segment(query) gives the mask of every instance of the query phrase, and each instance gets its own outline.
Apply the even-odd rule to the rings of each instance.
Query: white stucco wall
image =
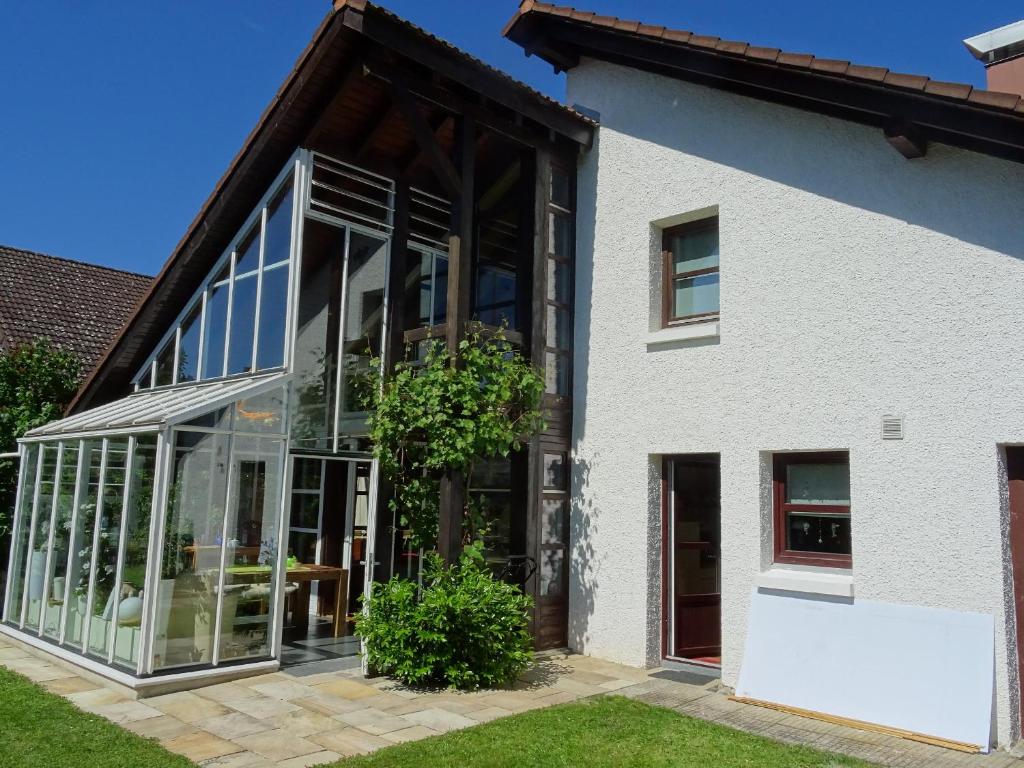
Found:
[[[908,162],[883,140],[882,131],[598,62],[585,61],[569,75],[568,100],[600,112],[601,127],[595,148],[583,159],[579,178],[574,433],[575,456],[570,641],[583,652],[635,665],[654,664],[660,657],[660,518],[657,455],[713,451],[721,454],[723,682],[734,686],[742,658],[749,598],[757,573],[770,564],[767,459],[771,451],[840,449],[850,451],[855,597],[990,613],[996,622],[996,704],[999,742],[1008,742],[1015,699],[1011,592],[1005,560],[1005,506],[999,444],[1024,442],[1024,166],[934,144],[925,158]],[[652,222],[718,205],[721,249],[721,337],[648,350],[652,286],[660,238]],[[906,439],[881,441],[880,418],[889,412],[905,416]]]

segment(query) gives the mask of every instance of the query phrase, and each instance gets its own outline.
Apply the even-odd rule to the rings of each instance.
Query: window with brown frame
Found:
[[[703,319],[712,319],[719,315],[719,218],[715,216],[664,229],[663,234],[662,252],[663,260],[663,326]]]
[[[773,477],[775,562],[780,563],[849,568],[852,564],[849,453],[842,451],[822,453],[783,453],[774,455]]]

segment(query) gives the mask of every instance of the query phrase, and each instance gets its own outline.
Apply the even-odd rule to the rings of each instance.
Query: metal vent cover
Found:
[[[881,431],[881,436],[883,440],[900,440],[904,439],[904,417],[890,414],[882,416]]]

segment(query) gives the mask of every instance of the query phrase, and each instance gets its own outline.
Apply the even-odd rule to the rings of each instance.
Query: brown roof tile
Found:
[[[777,58],[777,63],[792,67],[807,68],[809,67],[814,58],[813,55],[808,54],[785,52],[781,52]]]
[[[932,94],[950,98],[963,100],[968,98],[973,89],[973,85],[930,80],[925,87],[926,92]]]
[[[986,90],[974,89],[967,98],[967,102],[1011,110],[1016,109],[1021,101],[1021,97],[1015,94],[1010,94]]]
[[[721,40],[716,47],[720,51],[740,55],[745,55],[749,47],[747,43],[736,41],[729,41]]]
[[[811,69],[840,75],[846,73],[850,67],[850,61],[829,59],[815,58],[810,65]]]
[[[886,85],[913,90],[924,90],[929,78],[924,76],[901,73],[890,72],[885,77],[883,81]]]
[[[43,336],[81,356],[84,371],[91,370],[124,324],[152,282],[152,278],[142,275],[0,245],[0,348],[10,348]]]

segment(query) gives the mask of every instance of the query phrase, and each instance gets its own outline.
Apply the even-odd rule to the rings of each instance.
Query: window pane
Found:
[[[43,635],[53,639],[58,638],[66,583],[66,572],[69,547],[69,534],[74,508],[74,498],[77,476],[77,467],[79,452],[79,443],[65,443],[60,471],[56,502],[52,519],[53,525],[52,555],[50,559],[48,575],[49,593],[43,598]]]
[[[566,510],[567,505],[565,499],[543,499],[541,544],[566,544],[567,523]]]
[[[198,372],[198,358],[201,327],[202,305],[201,300],[188,315],[182,324],[179,350],[178,373],[178,383],[196,380]]]
[[[549,304],[547,310],[546,345],[549,347],[567,350],[571,349],[572,341],[572,329],[570,319],[570,313],[567,309],[559,308]]]
[[[551,166],[551,201],[557,205],[566,208],[570,208],[570,178],[567,172],[557,166]]]
[[[173,384],[172,378],[174,370],[175,340],[173,334],[158,355],[156,362],[156,379],[155,386],[161,386]]]
[[[156,438],[153,434],[138,437],[133,457],[130,479],[129,499],[124,524],[126,528],[125,550],[121,578],[121,590],[118,604],[114,648],[114,663],[134,670],[137,664],[139,647],[141,639],[140,628],[142,613],[142,599],[146,588],[146,571],[148,559],[149,534],[156,463]]]
[[[319,494],[303,494],[295,493],[292,497],[290,525],[295,528],[307,528],[316,530],[319,526],[319,516],[320,498]]]
[[[681,233],[670,238],[670,248],[672,256],[672,268],[674,273],[687,272],[719,266],[719,238],[717,223],[705,229]]]
[[[221,635],[220,660],[269,656],[271,643],[270,624],[276,596],[276,568],[279,546],[277,541],[282,473],[281,440],[273,438],[236,437],[233,446],[234,486],[231,496],[233,503],[229,513],[225,580],[221,611]]]
[[[561,453],[546,453],[544,456],[544,489],[566,490],[567,486],[567,470],[566,455]]]
[[[234,430],[241,432],[248,432],[281,434],[284,430],[284,406],[285,390],[281,388],[277,388],[236,402],[233,407],[235,418]]]
[[[560,549],[541,550],[539,568],[539,596],[560,596],[562,592],[562,577],[564,558],[564,550]]]
[[[719,273],[712,273],[689,278],[677,279],[673,281],[673,317],[677,318],[719,311]]]
[[[565,396],[569,395],[569,362],[567,357],[550,352],[546,354],[545,372],[546,392],[553,394]]]
[[[319,491],[321,480],[321,472],[322,462],[318,459],[296,459],[294,467],[292,484],[294,489]]]
[[[124,495],[128,444],[126,439],[111,439],[108,445],[107,466],[103,481],[98,538],[93,538],[97,548],[89,554],[96,564],[95,572],[92,576],[92,606],[88,637],[88,648],[90,653],[106,659],[112,635],[111,631],[115,583],[121,520]]]
[[[230,340],[228,354],[228,375],[252,371],[252,349],[255,318],[257,283],[257,276],[253,275],[242,279],[235,279],[232,303]]]
[[[83,637],[91,570],[91,556],[93,549],[95,524],[102,456],[102,441],[97,439],[85,442],[85,468],[77,521],[71,540],[71,562],[66,576],[71,588],[65,635],[65,645],[81,650]]]
[[[468,487],[472,490],[509,490],[511,486],[511,460],[503,458],[481,460],[474,464]]]
[[[227,285],[220,285],[210,289],[207,301],[203,348],[202,378],[207,379],[223,376],[224,348],[229,290]]]
[[[318,533],[291,531],[289,537],[289,542],[288,557],[296,557],[298,564],[312,564],[317,562],[316,550],[318,538]]]
[[[850,515],[816,515],[812,513],[787,513],[787,548],[791,550],[811,552],[841,554],[851,554],[850,523]]]
[[[549,253],[567,260],[571,259],[572,251],[572,232],[573,222],[572,218],[565,214],[552,212],[549,216]]]
[[[304,227],[295,357],[295,397],[293,401],[292,438],[296,445],[317,449],[331,448],[333,439],[334,387],[338,331],[342,264],[345,242],[345,230],[307,218]]]
[[[547,295],[548,299],[565,304],[569,304],[571,300],[571,271],[568,264],[552,259],[548,259],[548,276]]]
[[[448,258],[443,256],[435,256],[434,294],[433,303],[433,315],[432,324],[441,324],[446,322],[447,298]]]
[[[260,324],[257,357],[257,369],[264,369],[284,365],[284,347],[288,293],[289,268],[285,266],[263,271],[260,305]]]
[[[292,204],[293,196],[290,181],[285,189],[280,191],[269,207],[266,229],[264,252],[264,265],[268,266],[286,261],[289,257],[292,216]]]
[[[24,458],[20,466],[22,493],[20,508],[20,517],[17,529],[13,532],[14,540],[13,556],[9,568],[9,578],[12,582],[10,596],[11,601],[7,615],[11,623],[19,624],[25,578],[25,562],[32,559],[26,557],[29,544],[29,536],[35,487],[38,453],[39,447],[35,443],[26,447]]]
[[[503,322],[507,322],[510,328],[515,329],[516,277],[513,272],[493,265],[480,265],[478,270],[475,315],[482,323],[499,327]]]
[[[240,244],[236,252],[235,277],[256,271],[259,266],[260,224],[258,220],[253,229]]]
[[[56,444],[42,446],[43,455],[36,508],[36,520],[34,529],[31,533],[28,573],[28,601],[25,627],[38,628],[43,595],[47,553],[49,546],[48,540],[53,508],[53,493],[58,468],[57,463],[58,448]]]
[[[385,276],[387,265],[387,250],[385,240],[353,232],[350,237],[346,284],[343,354],[343,374],[339,434],[363,434],[366,430],[366,417],[362,400],[364,392],[361,386],[365,383],[371,357],[380,355],[383,317]]]
[[[850,505],[849,468],[848,463],[822,463],[818,464],[792,463],[786,466],[786,503],[798,504]]]

